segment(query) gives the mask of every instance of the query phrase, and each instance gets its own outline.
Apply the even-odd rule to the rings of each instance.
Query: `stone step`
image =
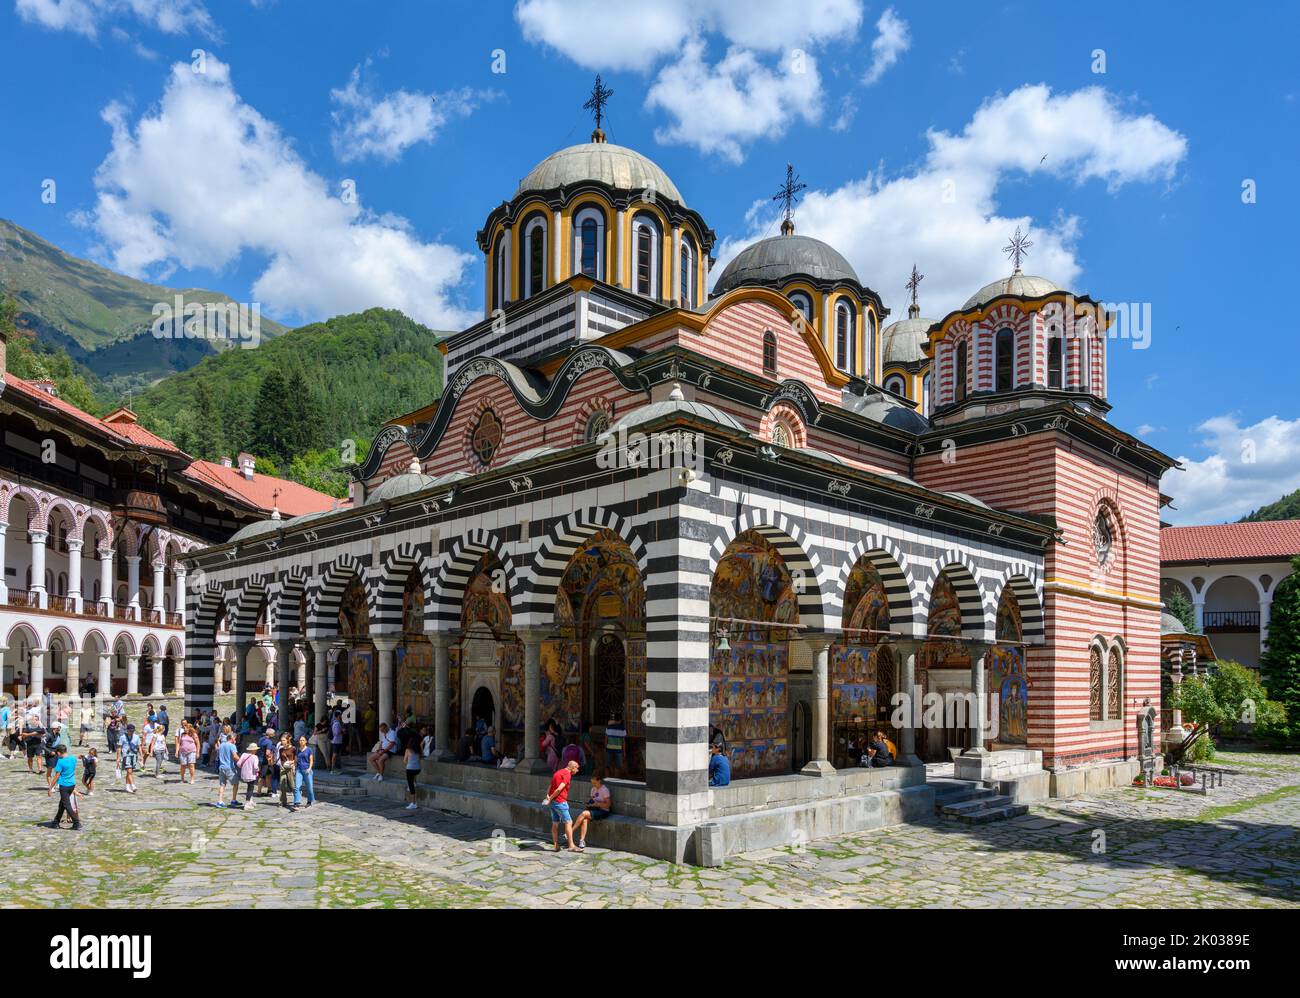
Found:
[[[969,824],[980,824],[1007,819],[1025,814],[1030,809],[1027,804],[1006,803],[981,809],[948,816],[949,820],[954,820]]]
[[[970,787],[947,790],[941,793],[937,793],[935,802],[936,810],[942,810],[945,806],[978,800],[986,800],[995,796],[995,792],[990,789],[976,785]]]
[[[954,816],[958,817],[983,810],[1011,804],[1010,798],[994,794],[990,790],[988,793],[955,803],[945,803],[940,806],[940,812],[946,816]]]

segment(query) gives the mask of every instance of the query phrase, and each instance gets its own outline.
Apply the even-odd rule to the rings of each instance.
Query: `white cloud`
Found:
[[[110,103],[102,115],[112,130],[112,147],[96,174],[97,202],[87,219],[104,243],[103,252],[113,266],[130,274],[160,280],[179,267],[222,269],[249,253],[266,258],[266,268],[253,284],[253,297],[278,317],[314,319],[375,306],[396,307],[419,321],[440,328],[459,328],[473,318],[455,297],[455,289],[475,257],[448,245],[421,241],[401,218],[376,214],[339,197],[328,181],[308,168],[276,125],[243,101],[233,87],[228,66],[209,55],[205,73],[195,73],[187,63],[173,64],[159,105],[132,123],[124,106]]]
[[[883,12],[876,24],[878,33],[872,44],[872,62],[863,80],[864,85],[871,85],[877,82],[898,60],[903,53],[909,49],[911,41],[908,23],[896,14],[894,8],[890,7]]]
[[[709,66],[704,59],[704,47],[701,41],[687,41],[681,60],[664,68],[646,96],[647,107],[659,107],[675,118],[674,124],[656,129],[656,140],[668,144],[690,144],[705,153],[716,153],[737,164],[743,160],[742,145],[760,137],[778,138],[797,117],[814,122],[820,115],[820,79],[813,56],[805,54],[799,62],[784,60],[775,70],[763,65],[751,51],[733,47],[717,65]]]
[[[413,92],[401,89],[377,97],[362,81],[362,67],[358,66],[353,71],[346,86],[331,90],[331,99],[339,108],[331,114],[334,124],[331,140],[337,156],[345,163],[371,156],[390,161],[395,160],[410,146],[423,142],[432,142],[442,127],[454,118],[469,116],[482,99],[491,99],[492,93],[478,93],[468,88],[437,93]]]
[[[581,66],[595,70],[625,69],[646,72],[663,59],[678,54],[689,39],[707,34],[720,34],[729,44],[764,52],[788,51],[792,47],[853,37],[862,21],[862,0],[810,0],[793,13],[787,0],[642,0],[636,3],[609,4],[608,0],[519,0],[514,13],[527,39],[551,46]],[[593,26],[598,26],[598,39],[593,34]]]
[[[1077,183],[1092,179],[1103,179],[1112,190],[1126,183],[1170,178],[1186,153],[1186,140],[1150,115],[1132,115],[1100,87],[1055,96],[1046,85],[1033,85],[987,100],[958,134],[930,130],[928,154],[913,171],[892,177],[881,167],[835,189],[810,191],[797,211],[798,231],[825,240],[846,256],[865,283],[879,291],[899,319],[905,284],[914,261],[928,277],[920,289],[923,314],[937,318],[961,304],[978,287],[1010,272],[1001,250],[1017,225],[1031,231],[1034,244],[1026,269],[1072,287],[1081,271],[1075,250],[1082,222],[1072,214],[1037,220],[1027,215],[1001,215],[997,198],[998,186],[1011,176],[1044,174]],[[714,273],[749,242],[775,230],[769,203],[756,202],[747,236],[726,239],[718,249],[719,264]]]
[[[862,21],[862,0],[811,0],[794,13],[785,0],[646,0],[633,4],[611,4],[597,0],[521,0],[514,12],[526,38],[554,48],[581,66],[595,70],[659,71],[647,94],[646,107],[664,110],[671,122],[655,132],[659,142],[689,144],[701,150],[739,163],[745,145],[761,137],[780,137],[795,120],[817,121],[821,116],[822,84],[811,49],[832,41],[853,39]],[[726,54],[714,65],[707,56],[714,35],[722,39]],[[590,27],[599,24],[599,43],[593,43]]]
[[[131,17],[156,30],[169,34],[179,34],[186,31],[195,31],[212,38],[218,34],[216,26],[202,0],[16,0],[16,11],[23,20],[54,30],[65,30],[95,38],[102,24],[113,19]]]
[[[1185,469],[1171,471],[1162,479],[1161,489],[1173,497],[1175,510],[1166,510],[1167,518],[1182,525],[1234,521],[1252,511],[1300,488],[1300,418],[1290,421],[1273,416],[1243,428],[1235,415],[1227,414],[1208,419],[1197,427],[1203,438],[1201,446],[1211,453],[1200,459],[1178,457]]]

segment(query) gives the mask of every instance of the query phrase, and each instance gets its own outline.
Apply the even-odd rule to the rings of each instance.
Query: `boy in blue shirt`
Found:
[[[729,761],[717,743],[713,741],[710,745],[710,757],[708,771],[710,787],[722,787],[730,784],[730,766]]]
[[[76,758],[70,754],[66,745],[60,745],[57,750],[57,759],[53,768],[60,797],[60,803],[54,820],[49,827],[58,828],[65,813],[72,819],[72,830],[80,830],[81,826],[75,791],[76,769]],[[47,796],[52,795],[55,787],[51,786],[47,792]]]

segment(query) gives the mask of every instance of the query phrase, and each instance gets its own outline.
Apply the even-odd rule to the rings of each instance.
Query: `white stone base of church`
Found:
[[[818,839],[919,819],[934,814],[934,790],[926,784],[924,766],[843,770],[824,777],[793,775],[745,779],[714,790],[707,820],[692,824],[671,825],[646,822],[644,784],[610,778],[606,783],[613,795],[615,813],[608,820],[590,825],[588,845],[631,852],[671,862],[716,867],[729,855],[768,848],[801,848]],[[514,829],[530,829],[549,843],[550,811],[541,804],[550,776],[480,766],[425,761],[418,789],[420,804],[499,825],[504,842]],[[404,800],[405,786],[400,760],[391,761],[384,782],[361,781],[366,795]],[[591,788],[588,781],[575,777],[570,792],[570,810],[576,817]]]

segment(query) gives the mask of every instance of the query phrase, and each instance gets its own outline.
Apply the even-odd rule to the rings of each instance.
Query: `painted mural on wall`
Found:
[[[573,626],[580,622],[588,628],[601,621],[619,621],[631,633],[644,633],[645,595],[638,565],[629,547],[616,533],[605,529],[596,532],[571,559],[562,578],[557,596],[556,621],[564,626]]]
[[[407,645],[399,645],[394,652],[396,679],[396,707],[404,713],[413,713],[419,723],[431,723],[435,717],[434,694],[434,668],[432,646],[427,643],[414,643]]]
[[[372,649],[359,647],[348,650],[348,695],[357,704],[360,711],[364,711],[367,706],[377,706],[376,695],[375,658]]]
[[[369,638],[369,609],[364,588],[358,578],[354,577],[347,586],[341,599],[338,620],[338,634],[345,640],[363,640]]]
[[[578,642],[544,642],[541,648],[541,677],[540,686],[542,722],[554,718],[567,734],[579,732],[582,721],[582,672],[581,649]]]
[[[516,641],[500,642],[496,647],[496,658],[501,677],[501,705],[498,725],[502,730],[522,731],[524,726],[524,686],[522,645]]]
[[[459,729],[459,720],[461,716],[460,695],[461,681],[460,648],[454,645],[448,648],[449,716],[452,727],[449,744],[454,744],[460,733]]]
[[[711,617],[753,622],[728,625],[729,649],[720,648],[715,635],[710,670],[710,725],[722,729],[729,747],[733,775],[739,777],[787,772],[790,764],[788,694],[789,630],[763,626],[764,622],[797,624],[798,618],[797,596],[793,591],[790,574],[775,547],[757,532],[747,531],[734,540],[717,566],[710,594]]]
[[[988,683],[987,688],[998,694],[999,720],[998,743],[1025,744],[1028,739],[1028,705],[1029,695],[1024,645],[1000,644],[990,649],[987,655]],[[1023,640],[1019,605],[1009,587],[1004,591],[999,604],[996,621],[996,636],[999,642],[1019,642]]]
[[[882,632],[888,631],[890,621],[888,604],[883,583],[873,565],[865,557],[856,563],[847,581],[843,623],[848,641],[831,646],[830,655],[830,679],[831,717],[833,721],[876,720],[879,705],[887,707],[888,699],[881,705],[878,683],[878,662]]]
[[[461,616],[462,630],[469,631],[475,623],[485,624],[498,638],[511,630],[511,609],[506,591],[504,570],[494,555],[486,554],[479,562],[466,589]]]
[[[636,738],[645,736],[644,710],[642,705],[647,698],[647,674],[646,641],[644,637],[628,639],[626,643],[627,655],[627,687],[626,726],[630,736]]]
[[[957,594],[949,579],[941,575],[935,582],[933,587],[927,624],[928,639],[921,647],[917,659],[917,684],[928,691],[926,674],[930,668],[969,669],[971,664],[968,646],[959,640],[943,640],[947,636],[958,637],[962,636],[962,619]]]

